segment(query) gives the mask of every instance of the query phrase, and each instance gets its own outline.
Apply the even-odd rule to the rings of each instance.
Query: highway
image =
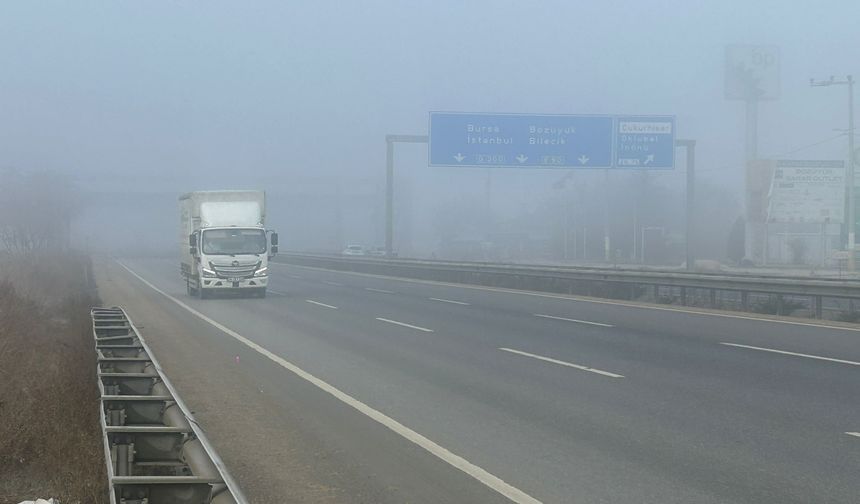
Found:
[[[101,302],[126,308],[247,495],[257,502],[399,502],[422,503],[534,502],[557,503],[857,503],[860,485],[860,330],[802,321],[771,320],[746,314],[728,314],[372,276],[273,264],[270,296],[265,299],[193,299],[186,296],[177,261],[158,259],[101,260],[95,264]]]

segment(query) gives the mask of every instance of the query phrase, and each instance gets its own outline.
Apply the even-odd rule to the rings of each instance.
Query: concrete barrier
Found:
[[[381,258],[317,255],[287,252],[280,254],[277,260],[282,263],[336,270],[446,282],[630,300],[644,300],[731,309],[769,311],[788,316],[788,308],[802,304],[809,317],[822,318],[826,299],[850,300],[847,310],[853,314],[853,301],[860,298],[860,281],[851,279],[819,278],[733,274],[722,272],[689,272],[608,268],[572,267]],[[802,303],[795,298],[802,298]]]

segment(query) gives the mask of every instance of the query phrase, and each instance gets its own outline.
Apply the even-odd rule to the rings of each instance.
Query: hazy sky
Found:
[[[238,168],[245,173],[377,176],[384,166],[385,133],[426,133],[428,110],[564,113],[677,114],[679,136],[698,139],[702,176],[737,181],[743,156],[743,104],[723,99],[724,46],[735,43],[778,45],[782,55],[782,98],[761,106],[760,153],[782,154],[834,135],[834,128],[845,128],[846,88],[809,88],[808,78],[860,73],[860,8],[856,2],[740,1],[390,1],[220,2],[165,1],[53,2],[7,0],[0,3],[0,165],[104,173],[147,173],[164,180],[203,178]],[[793,155],[798,158],[843,156],[844,138]]]

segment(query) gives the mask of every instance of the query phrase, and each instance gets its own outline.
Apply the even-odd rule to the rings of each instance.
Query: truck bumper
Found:
[[[268,277],[266,276],[260,277],[244,278],[237,281],[231,281],[230,279],[220,278],[201,278],[202,287],[207,290],[214,289],[232,290],[251,289],[257,289],[266,288],[268,283]]]

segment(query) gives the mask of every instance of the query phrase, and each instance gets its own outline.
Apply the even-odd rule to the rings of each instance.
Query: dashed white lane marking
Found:
[[[345,285],[344,284],[336,282],[324,280],[323,279],[322,283],[333,286],[337,286],[341,287]]]
[[[338,309],[338,307],[320,302],[308,299],[304,300],[308,303],[323,307],[329,308],[332,309]]]
[[[613,325],[609,324],[583,320],[561,317],[542,314],[533,314],[534,316],[543,318],[559,320],[578,323],[598,326],[605,327],[614,327]]]
[[[389,294],[395,294],[395,292],[393,291],[383,289],[379,289],[375,288],[365,287],[365,290],[373,292]]]
[[[160,289],[123,264],[117,263],[146,285],[195,316],[203,320],[262,355],[375,421],[457,469],[472,477],[489,488],[518,504],[542,504],[540,501],[496,476],[436,443],[381,412],[354,398],[256,343],[192,308],[183,302]]]
[[[558,294],[493,287],[428,280],[413,279],[388,275],[384,275],[346,271],[335,271],[339,274],[373,278],[381,278],[399,282],[450,287],[464,289],[503,293],[526,296],[573,301],[586,303],[621,306],[643,310],[651,310],[675,312],[694,315],[727,318],[790,325],[812,327],[836,330],[858,332],[860,328],[771,318],[699,310],[686,307],[677,307],[659,306],[642,303],[627,302]],[[305,270],[331,273],[336,270],[307,266],[291,265],[273,262],[274,266],[297,268]]]
[[[272,289],[268,289],[268,293],[283,296],[287,296],[288,294],[283,292],[274,290]]]
[[[388,323],[393,324],[426,332],[435,332],[431,329],[422,327],[385,318],[377,317],[376,320],[382,321]]]
[[[613,378],[624,378],[623,375],[618,374],[572,363],[552,358],[517,350],[503,347],[500,347],[499,350],[533,358],[536,359],[564,366],[586,371]]]
[[[856,437],[860,438],[860,432],[845,432],[847,435]]]
[[[846,360],[826,357],[800,353],[793,352],[747,345],[724,342],[720,342],[721,345],[736,347],[768,352],[794,356],[826,361],[858,366],[860,366],[860,362]]]
[[[435,298],[431,297],[430,300],[447,303],[466,306],[470,306],[470,303],[459,301],[440,298]]]

